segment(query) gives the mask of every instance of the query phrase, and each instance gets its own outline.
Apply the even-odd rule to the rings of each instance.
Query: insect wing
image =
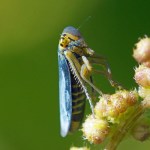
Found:
[[[60,120],[61,132],[61,136],[65,137],[69,131],[70,126],[71,122],[72,112],[72,101],[71,84],[71,80],[69,66],[68,66],[66,58],[58,51],[58,56],[59,72],[59,96],[60,112]]]

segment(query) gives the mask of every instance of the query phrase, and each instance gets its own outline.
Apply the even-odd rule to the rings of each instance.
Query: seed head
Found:
[[[134,78],[137,84],[138,84],[143,87],[148,88],[150,88],[150,68],[143,65],[140,65],[139,67],[135,69],[135,74]]]
[[[83,134],[85,138],[86,139],[90,142],[95,144],[99,144],[103,142],[107,136],[109,132],[109,128],[108,123],[106,120],[95,118],[92,115],[88,116],[88,117],[83,124],[83,129],[82,127]]]
[[[137,62],[141,63],[146,62],[150,62],[150,38],[147,37],[142,39],[136,44],[136,47],[133,51],[133,56],[136,60]]]

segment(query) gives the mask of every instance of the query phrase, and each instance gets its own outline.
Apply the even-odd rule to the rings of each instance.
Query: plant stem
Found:
[[[122,140],[125,136],[135,124],[141,116],[143,114],[144,110],[142,105],[139,105],[130,115],[123,123],[119,124],[116,130],[112,136],[109,142],[106,146],[105,150],[116,150],[118,146]]]

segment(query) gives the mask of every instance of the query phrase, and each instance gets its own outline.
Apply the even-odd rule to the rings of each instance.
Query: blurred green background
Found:
[[[0,0],[0,150],[50,150],[55,149],[68,150],[70,146],[81,146],[86,144],[83,140],[80,132],[70,135],[65,138],[60,137],[59,128],[59,115],[58,80],[57,47],[59,38],[63,28],[69,25],[79,27],[88,16],[92,16],[90,20],[83,25],[80,30],[86,41],[91,48],[107,57],[111,66],[114,78],[121,83],[127,88],[132,88],[136,85],[133,79],[134,72],[133,68],[137,65],[132,56],[132,50],[139,37],[143,37],[145,34],[150,35],[150,14],[149,10],[150,2],[149,0],[138,0],[134,1],[128,0],[76,0],[74,1],[68,0]],[[150,142],[149,141],[141,143],[129,138],[120,144],[119,150],[124,150],[133,148],[137,150],[148,150],[150,146]],[[105,92],[113,92],[107,80],[105,80],[101,77],[96,77],[96,81],[100,84],[101,89]],[[87,109],[90,107],[87,104]]]

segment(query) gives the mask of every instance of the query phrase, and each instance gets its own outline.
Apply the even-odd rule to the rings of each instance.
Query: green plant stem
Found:
[[[139,105],[136,110],[133,111],[130,115],[124,122],[119,125],[118,125],[117,129],[112,136],[110,140],[106,146],[105,150],[116,150],[118,146],[122,140],[125,136],[135,124],[141,116],[143,114],[144,110],[142,105]]]

